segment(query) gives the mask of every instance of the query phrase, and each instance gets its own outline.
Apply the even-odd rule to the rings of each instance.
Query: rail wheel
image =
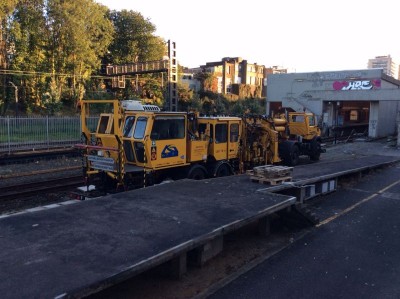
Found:
[[[280,150],[282,155],[283,163],[288,166],[295,166],[299,163],[300,150],[297,144],[290,142],[284,142],[281,147]]]
[[[221,177],[228,176],[232,174],[232,170],[229,164],[228,164],[224,162],[216,165],[215,173],[215,177]]]
[[[189,170],[187,177],[190,179],[197,180],[201,180],[206,178],[207,176],[207,171],[205,167],[197,164],[198,165],[193,165]]]
[[[320,159],[321,149],[321,142],[319,139],[315,138],[314,138],[311,143],[311,154],[309,155],[310,159],[310,160],[314,161],[318,161]]]

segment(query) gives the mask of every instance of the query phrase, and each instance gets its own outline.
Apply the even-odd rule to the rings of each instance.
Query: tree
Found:
[[[118,64],[128,63],[143,62],[162,59],[166,52],[165,40],[153,35],[157,28],[149,20],[144,18],[140,13],[126,10],[121,11],[114,11],[110,12],[109,17],[114,26],[115,32],[115,37],[109,49],[112,57],[113,63]]]
[[[218,93],[218,80],[214,74],[205,72],[200,72],[195,75],[195,78],[201,82],[201,84],[203,91],[207,91],[216,93],[217,91]]]
[[[92,0],[82,0],[78,1],[70,0],[48,0],[47,13],[47,25],[49,34],[48,37],[50,42],[48,54],[49,61],[51,62],[51,82],[56,85],[58,90],[52,96],[57,97],[53,100],[58,101],[63,93],[63,88],[67,82],[70,89],[69,97],[75,101],[82,99],[85,89],[84,85],[94,71],[100,69],[100,58],[105,55],[112,40],[113,31],[113,27],[107,16],[108,9],[104,6],[97,3]]]
[[[7,47],[9,46],[7,32],[8,34],[8,19],[14,10],[15,6],[18,2],[18,0],[1,0],[0,3],[0,68],[4,70],[8,68],[7,53]],[[4,114],[7,106],[7,92],[6,92],[8,76],[2,73],[1,78],[2,88],[0,94],[0,111],[2,115]]]
[[[15,52],[10,63],[10,68],[22,75],[14,75],[13,81],[21,87],[21,104],[32,107],[41,104],[42,93],[46,92],[46,78],[41,74],[47,71],[46,46],[47,42],[46,37],[46,21],[43,14],[44,8],[44,0],[32,0],[28,1],[24,0],[18,3],[14,12],[12,22],[10,25],[10,40],[15,46]],[[29,70],[30,74],[26,74]]]
[[[179,84],[177,85],[178,89],[177,91],[178,93],[178,99],[179,111],[188,111],[190,106],[191,106],[191,101],[194,95],[194,91],[188,88],[184,85],[183,84]]]

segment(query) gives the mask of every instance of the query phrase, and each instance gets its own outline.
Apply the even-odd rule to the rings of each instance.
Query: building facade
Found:
[[[340,130],[367,132],[369,137],[374,138],[383,137],[396,133],[400,106],[400,82],[384,73],[382,69],[366,69],[360,70],[302,73],[274,74],[268,75],[267,104],[267,114],[272,115],[285,109],[292,109],[296,111],[310,111],[317,115],[325,134],[331,134]]]
[[[264,86],[264,72],[265,66],[261,65],[248,63],[248,61],[238,57],[232,58],[227,56],[220,61],[214,62],[209,62],[204,65],[200,66],[203,72],[212,73],[217,78],[218,84],[217,92],[226,95],[233,95],[239,98],[250,97],[261,97]]]
[[[392,77],[396,79],[399,79],[400,74],[399,73],[399,64],[393,60],[391,56],[387,55],[388,56],[376,56],[375,58],[371,59],[368,60],[368,69],[379,68],[383,69],[383,72],[387,75]]]
[[[199,69],[183,69],[183,71],[180,75],[180,83],[187,88],[196,92],[199,92],[201,88],[201,82],[195,78],[196,74],[202,70]]]

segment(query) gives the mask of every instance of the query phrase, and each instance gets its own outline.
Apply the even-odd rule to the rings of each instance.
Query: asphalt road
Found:
[[[320,225],[314,228],[305,237],[298,240],[282,251],[236,279],[207,298],[229,299],[238,298],[372,298],[400,298],[400,165],[395,165],[368,176],[358,183],[348,185],[325,197],[319,202],[311,205],[322,221]]]

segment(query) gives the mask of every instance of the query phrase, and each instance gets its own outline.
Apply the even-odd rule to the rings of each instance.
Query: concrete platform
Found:
[[[61,206],[51,209],[33,210],[17,215],[0,218],[0,290],[2,298],[23,298],[82,297],[100,290],[166,262],[171,262],[181,272],[185,266],[187,253],[195,251],[203,253],[206,248],[215,246],[216,250],[221,249],[223,235],[242,227],[249,223],[258,221],[260,227],[268,228],[268,215],[286,208],[296,203],[296,196],[271,193],[292,187],[290,184],[265,188],[265,186],[251,181],[248,175],[240,175],[200,181],[183,180],[171,183],[108,196],[102,198]],[[316,183],[398,162],[400,158],[387,156],[371,156],[344,161],[320,162],[294,167],[292,184],[299,186]],[[216,253],[212,252],[197,257],[197,261],[202,261]]]
[[[265,220],[270,214],[293,205],[297,201],[295,197],[269,193],[260,193],[256,192],[260,185],[252,183],[247,176],[232,176],[222,178],[199,181],[183,180],[172,183],[117,194],[51,209],[25,213],[0,219],[0,288],[1,298],[46,298],[81,297],[92,293],[168,261],[178,261],[178,267],[183,267],[188,251],[209,244],[219,246],[221,236],[252,222],[258,221],[265,225]]]
[[[300,165],[295,167],[293,171],[293,176],[296,181],[310,182],[316,179],[323,177],[327,178],[332,177],[336,177],[370,169],[372,169],[395,163],[400,161],[400,157],[388,156],[373,155],[369,156],[348,159],[337,161],[321,161],[306,165]]]
[[[291,182],[275,186],[265,187],[259,191],[266,192],[278,192],[295,187],[296,188],[307,185],[324,182],[328,182],[331,180],[337,180],[339,177],[349,175],[360,174],[366,171],[385,166],[395,163],[400,162],[400,157],[390,156],[384,156],[374,155],[371,156],[360,157],[337,161],[321,161],[309,164],[296,166],[293,170],[293,177]]]

